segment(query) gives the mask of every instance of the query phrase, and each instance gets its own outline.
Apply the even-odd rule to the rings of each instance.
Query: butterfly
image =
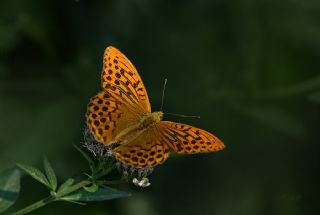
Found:
[[[108,146],[117,145],[112,154],[121,162],[137,168],[152,167],[165,161],[168,157],[170,153],[188,154],[212,152],[222,150],[225,146],[223,142],[214,135],[207,131],[188,125],[180,123],[168,121],[161,121],[163,117],[163,112],[159,111],[155,112],[151,112],[151,107],[146,89],[139,74],[136,69],[127,57],[117,49],[110,46],[105,49],[103,61],[103,70],[101,76],[101,86],[103,90],[91,99],[88,105],[86,116],[86,122],[95,140]]]

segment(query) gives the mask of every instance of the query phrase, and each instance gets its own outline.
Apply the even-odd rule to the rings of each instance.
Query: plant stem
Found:
[[[104,176],[108,174],[116,168],[116,166],[114,163],[113,165],[104,171],[101,172],[101,173],[94,175],[94,179],[99,179]]]
[[[50,197],[45,198],[34,203],[22,209],[11,214],[12,215],[21,215],[26,214],[30,212],[46,205],[51,202],[55,201],[55,198],[51,197],[53,196],[48,196]]]
[[[50,196],[41,200],[38,201],[18,211],[11,214],[12,215],[21,215],[26,214],[39,208],[45,206],[45,205],[54,201],[59,200],[59,198],[64,196],[77,190],[80,189],[85,186],[90,184],[91,182],[87,180],[84,180],[74,185],[62,192],[57,193],[56,197]]]

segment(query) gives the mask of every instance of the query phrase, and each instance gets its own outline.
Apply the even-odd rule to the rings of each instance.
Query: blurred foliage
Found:
[[[104,48],[109,45],[117,47],[125,53],[137,67],[148,90],[153,109],[157,110],[160,105],[163,78],[168,78],[164,111],[201,116],[201,120],[174,118],[167,119],[188,123],[215,132],[226,144],[227,148],[220,153],[190,156],[173,156],[163,165],[156,168],[152,176],[151,187],[143,190],[132,187],[133,197],[106,203],[93,203],[84,207],[62,203],[49,206],[34,213],[43,215],[76,213],[97,215],[104,214],[185,214],[275,214],[313,214],[319,210],[319,137],[320,116],[319,112],[320,70],[320,2],[314,0],[304,1],[300,0],[228,1],[215,0],[157,1],[135,0],[103,1],[67,0],[63,1],[17,0],[5,0],[0,2],[0,169],[8,168],[16,162],[39,163],[44,153],[51,158],[59,176],[66,177],[84,170],[85,164],[74,151],[72,145],[83,141],[82,132],[87,101],[100,90],[99,81]],[[22,194],[15,209],[38,199],[45,192],[42,187],[34,186],[32,180],[22,181]]]
[[[17,200],[20,189],[20,172],[16,169],[11,169],[0,173],[0,213],[1,213],[14,204],[15,201]]]

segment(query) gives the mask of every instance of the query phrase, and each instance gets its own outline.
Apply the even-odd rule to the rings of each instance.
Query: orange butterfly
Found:
[[[105,50],[104,57],[103,71],[101,77],[101,83],[103,90],[89,101],[86,117],[88,126],[95,139],[99,142],[109,146],[116,144],[118,145],[113,152],[116,158],[122,162],[137,168],[151,167],[164,162],[168,157],[171,152],[186,154],[212,152],[221,150],[225,147],[222,141],[212,134],[201,129],[184,124],[167,121],[161,121],[163,116],[163,111],[151,112],[151,108],[147,92],[137,71],[131,62],[120,51],[113,47],[109,47]]]

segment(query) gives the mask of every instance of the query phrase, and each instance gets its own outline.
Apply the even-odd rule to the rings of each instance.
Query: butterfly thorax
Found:
[[[158,111],[160,112],[155,112],[149,113],[151,112],[146,113],[141,117],[140,122],[136,124],[130,125],[125,129],[120,132],[114,139],[113,142],[120,142],[124,144],[131,141],[136,138],[147,129],[152,126],[153,126],[157,123],[162,120],[163,114],[163,112]]]
[[[162,120],[163,114],[163,112],[159,111],[157,112],[147,113],[141,118],[140,123],[141,121],[141,126],[144,128],[148,128],[148,127],[153,125]]]

